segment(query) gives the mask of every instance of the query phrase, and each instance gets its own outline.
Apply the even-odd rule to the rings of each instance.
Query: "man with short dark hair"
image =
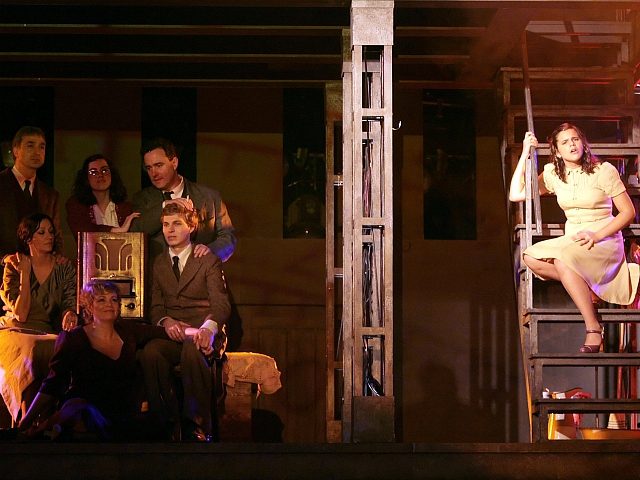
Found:
[[[199,214],[199,225],[194,242],[194,255],[199,256],[213,252],[224,262],[233,254],[236,243],[235,232],[228,212],[219,192],[185,178],[177,172],[179,161],[175,146],[168,139],[156,138],[144,142],[141,150],[144,166],[152,185],[135,194],[132,199],[135,211],[140,212],[141,216],[133,222],[131,231],[148,233],[149,239],[149,255],[151,262],[164,248],[165,243],[159,219],[165,200],[175,198],[190,198]]]
[[[46,143],[45,134],[41,128],[29,126],[24,126],[15,134],[12,145],[12,151],[15,162],[13,168],[7,168],[0,173],[0,190],[3,195],[3,200],[0,204],[0,259],[9,254],[15,253],[17,248],[17,237],[16,232],[17,226],[22,218],[33,213],[44,213],[53,219],[56,232],[54,252],[62,254],[62,237],[60,225],[59,204],[59,193],[36,177],[37,170],[43,165],[45,160]]]

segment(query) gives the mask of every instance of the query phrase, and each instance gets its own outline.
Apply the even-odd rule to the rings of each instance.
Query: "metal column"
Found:
[[[343,383],[342,436],[344,442],[377,441],[394,441],[393,354],[393,234],[392,179],[392,81],[393,1],[375,0],[353,0],[351,8],[351,69],[345,68],[343,79],[343,199],[343,311],[342,326],[344,334],[343,351]]]
[[[326,83],[325,89],[326,169],[327,176],[325,197],[326,251],[326,296],[325,300],[326,316],[326,343],[327,371],[326,406],[326,441],[330,443],[342,442],[342,400],[343,396],[342,341],[342,279],[343,275],[342,260],[342,147],[342,119],[343,115],[342,84],[338,82]]]

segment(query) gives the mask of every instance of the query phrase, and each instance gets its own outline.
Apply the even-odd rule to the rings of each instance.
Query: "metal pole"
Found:
[[[532,146],[530,153],[530,162],[526,162],[529,170],[526,188],[527,186],[526,207],[529,212],[531,208],[531,200],[533,200],[534,211],[536,224],[536,234],[540,235],[542,233],[541,210],[538,183],[538,166],[536,148]],[[528,131],[535,132],[534,127],[529,74],[528,54],[526,34],[526,29],[522,37],[523,78]],[[531,242],[531,238],[529,235],[527,241]],[[529,221],[527,221],[527,227],[529,227]],[[530,219],[530,213],[527,218]]]

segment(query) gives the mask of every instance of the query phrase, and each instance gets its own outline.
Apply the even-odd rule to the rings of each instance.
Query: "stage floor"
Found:
[[[226,444],[222,443],[205,445],[193,444],[25,443],[0,442],[0,478],[9,480],[34,479],[190,479],[286,480],[341,479],[404,480],[417,479],[594,479],[640,479],[640,441],[557,441],[541,444],[504,443],[434,444]]]

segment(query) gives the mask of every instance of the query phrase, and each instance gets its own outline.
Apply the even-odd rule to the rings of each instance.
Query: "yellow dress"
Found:
[[[592,174],[588,174],[581,169],[567,170],[567,182],[565,183],[554,173],[554,166],[550,163],[545,165],[543,175],[545,187],[551,192],[556,194],[558,203],[566,215],[565,234],[559,237],[541,241],[527,248],[524,253],[537,259],[559,259],[583,278],[597,296],[607,302],[622,305],[629,305],[635,298],[640,272],[639,264],[626,262],[623,237],[620,231],[600,241],[590,250],[576,243],[571,237],[578,232],[584,230],[596,232],[612,220],[612,198],[622,193],[626,190],[618,172],[610,163],[604,162],[597,166]]]

